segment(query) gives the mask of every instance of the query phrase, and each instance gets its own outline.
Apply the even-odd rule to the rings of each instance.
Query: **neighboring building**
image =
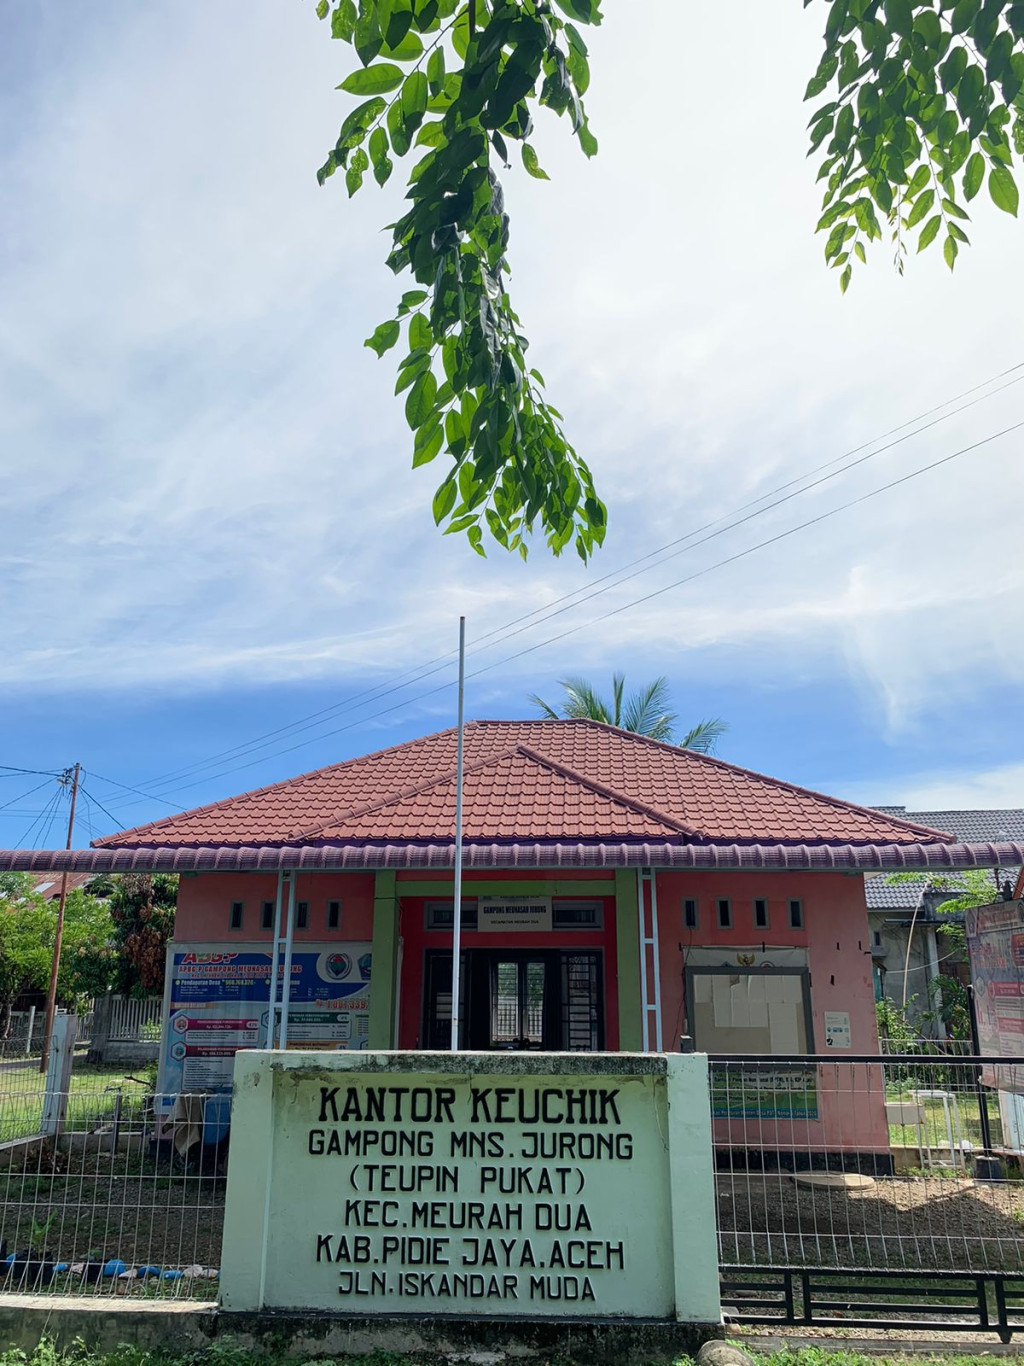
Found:
[[[60,873],[47,873],[34,878],[31,889],[32,894],[39,896],[48,901],[58,901],[61,893],[62,877]],[[67,878],[67,891],[86,890],[95,875],[91,873],[70,873]]]
[[[465,731],[461,1045],[467,1049],[678,1050],[685,1035],[707,1052],[792,1057],[818,1052],[877,1052],[871,948],[864,895],[864,871],[971,867],[1024,858],[1024,846],[972,848],[940,829],[844,802],[695,753],[589,721],[470,722]],[[451,1029],[456,734],[451,729],[109,837],[88,851],[0,854],[0,866],[95,871],[175,871],[182,874],[169,972],[164,1074],[183,1089],[224,1089],[236,1047],[266,1042],[275,922],[290,920],[294,930],[288,1046],[444,1049]],[[808,1090],[787,1112],[773,1096],[772,1116],[818,1120],[846,1143],[889,1149],[884,1114],[856,1106],[854,1090],[839,1094],[810,1068]],[[723,1124],[758,1114],[756,1096],[714,1102]]]
[[[950,874],[933,878],[903,874],[895,882],[891,874],[877,873],[865,878],[865,890],[875,975],[876,997],[884,996],[899,1007],[906,1001],[909,1018],[919,1021],[923,1033],[937,1038],[942,1032],[939,1021],[921,1017],[931,1010],[929,983],[942,973],[969,982],[966,951],[941,932],[951,917],[937,914],[937,907],[958,895],[956,875]],[[950,831],[957,839],[969,844],[1024,843],[1024,809],[909,811],[904,806],[884,805],[872,809],[920,825]],[[1022,870],[1012,864],[991,869],[993,901],[1012,889]],[[962,916],[953,916],[953,923],[962,924]]]

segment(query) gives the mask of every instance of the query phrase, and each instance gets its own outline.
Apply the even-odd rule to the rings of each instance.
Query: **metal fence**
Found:
[[[971,1057],[880,1057],[837,1060],[719,1058],[711,1065],[720,1256],[724,1263],[907,1270],[1024,1272],[1024,1185],[1021,1176],[1024,1100],[994,1083],[1024,1091],[1024,1059],[1000,1060],[997,1075]]]
[[[913,1325],[1013,1329],[1014,1304],[1024,1305],[1024,1059],[880,1054],[868,1057],[780,1058],[715,1057],[710,1061],[718,1239],[725,1301],[734,1321]],[[53,1095],[33,1068],[0,1072],[0,1290],[215,1297],[219,1265],[229,1119],[227,1098],[171,1097],[166,1110],[155,1101],[150,1074],[120,1066],[85,1066],[77,1057],[69,1086]]]
[[[45,1098],[64,1112],[58,1133],[40,1134],[41,1090],[27,1084],[16,1090],[0,1075],[0,1291],[212,1298],[216,1297],[223,1212],[226,1152],[219,1126],[216,1136],[202,1114],[180,1109],[172,1125],[157,1122],[157,1100],[144,1079],[104,1074],[102,1069],[82,1068],[68,1092]]]
[[[108,1036],[111,1041],[126,1041],[159,1040],[162,1020],[162,998],[158,996],[142,998],[122,996],[110,996],[109,1000]]]

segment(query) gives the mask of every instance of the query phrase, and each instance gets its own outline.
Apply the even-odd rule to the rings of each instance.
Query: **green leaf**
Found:
[[[600,24],[601,20],[597,0],[554,0],[557,5],[572,19],[584,23]]]
[[[435,414],[417,430],[414,445],[413,469],[433,460],[439,452],[444,442],[444,435],[440,417]]]
[[[919,236],[917,251],[920,252],[927,248],[936,237],[942,224],[942,218],[940,214],[936,214],[926,223]]]
[[[422,71],[413,71],[406,79],[402,89],[401,99],[403,115],[408,126],[409,120],[415,120],[414,128],[426,112],[429,92],[427,77]]]
[[[400,326],[397,320],[391,319],[377,327],[373,335],[364,342],[364,346],[374,350],[378,357],[382,357],[384,353],[395,345],[400,335]]]
[[[990,195],[993,201],[999,208],[1015,217],[1017,216],[1019,201],[1019,193],[1012,174],[1008,167],[1001,165],[992,166],[988,181]]]
[[[524,167],[531,176],[538,179],[549,180],[549,176],[540,166],[535,149],[529,143],[523,143],[521,155]]]
[[[965,200],[970,201],[976,196],[984,181],[985,171],[985,159],[981,152],[975,152],[970,158],[967,163],[963,181],[963,189]]]
[[[935,193],[933,189],[927,189],[920,193],[914,202],[913,207],[906,221],[908,228],[912,228],[926,216],[933,206],[935,199]]]
[[[403,82],[403,73],[400,68],[392,63],[379,63],[354,72],[343,81],[340,88],[352,94],[369,96],[386,94],[396,89]]]
[[[415,430],[421,426],[430,416],[434,410],[437,384],[433,373],[428,369],[418,377],[406,400],[405,411],[409,426]]]
[[[316,13],[318,18],[322,20],[327,17],[330,7],[329,0],[320,0],[316,7]]]
[[[348,42],[352,40],[357,17],[357,12],[354,0],[340,0],[331,16],[331,30],[333,39],[338,39]]]
[[[381,49],[381,55],[396,61],[413,61],[422,55],[424,50],[423,43],[418,34],[410,29],[393,47],[385,42]]]
[[[445,76],[445,59],[443,47],[437,46],[432,52],[427,64],[427,76],[430,94],[436,96],[443,88]]]
[[[346,187],[350,197],[356,193],[362,184],[365,171],[369,168],[369,159],[367,153],[361,148],[357,148],[353,154],[346,173]]]
[[[958,245],[956,239],[950,235],[945,239],[943,251],[944,259],[948,267],[952,270],[958,254]]]
[[[409,326],[409,344],[411,348],[418,348],[431,349],[434,344],[434,335],[427,318],[421,313],[414,313],[410,319]]]
[[[966,49],[961,46],[956,46],[950,53],[948,58],[941,66],[940,70],[942,90],[947,93],[955,87],[966,70],[968,63],[968,55]]]
[[[435,524],[439,525],[444,518],[450,513],[455,504],[457,497],[457,488],[453,479],[449,478],[440,486],[435,494],[432,507]]]

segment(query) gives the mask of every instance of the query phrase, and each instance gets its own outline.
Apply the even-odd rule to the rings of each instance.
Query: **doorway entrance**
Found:
[[[471,949],[462,952],[461,987],[463,1003],[459,1046],[470,1051],[518,1050],[525,1051],[597,1051],[604,1047],[604,1005],[602,957],[600,950]],[[422,1047],[443,1052],[451,1046],[452,951],[426,950]]]

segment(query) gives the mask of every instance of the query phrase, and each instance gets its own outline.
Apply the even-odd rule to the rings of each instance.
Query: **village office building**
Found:
[[[685,1036],[706,1053],[780,1056],[879,1052],[864,872],[960,868],[1024,862],[1020,846],[960,844],[948,834],[822,795],[698,754],[590,721],[470,722],[465,731],[461,1046],[469,1050],[678,1051]],[[5,867],[181,873],[174,943],[169,957],[164,1079],[168,1089],[224,1089],[238,1046],[266,1046],[273,927],[293,923],[288,1047],[443,1049],[449,1046],[451,1016],[456,733],[451,729],[112,836],[87,851],[7,854]],[[859,1144],[887,1146],[884,1118],[857,1116],[848,1092],[849,1114],[831,1116]]]

